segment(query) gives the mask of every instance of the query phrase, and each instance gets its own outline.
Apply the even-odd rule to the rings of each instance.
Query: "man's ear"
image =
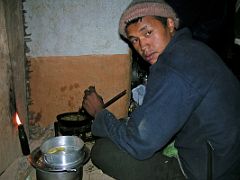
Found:
[[[173,32],[175,28],[175,24],[173,18],[169,18],[171,17],[167,18],[167,25],[170,30],[170,32]]]

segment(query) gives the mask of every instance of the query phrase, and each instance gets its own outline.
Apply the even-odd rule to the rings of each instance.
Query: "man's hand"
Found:
[[[91,116],[95,117],[97,113],[101,111],[103,109],[104,105],[103,99],[102,98],[96,91],[94,86],[90,86],[89,88],[84,91],[84,95],[83,99],[82,106]]]

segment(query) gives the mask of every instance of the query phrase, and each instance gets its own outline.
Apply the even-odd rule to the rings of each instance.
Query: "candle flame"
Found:
[[[19,117],[17,111],[16,114],[16,121],[18,125],[21,125],[22,124]]]

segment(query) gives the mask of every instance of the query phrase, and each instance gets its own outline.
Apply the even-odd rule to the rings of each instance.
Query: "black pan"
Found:
[[[68,112],[57,115],[57,119],[58,123],[60,123],[61,126],[70,127],[77,127],[89,125],[93,119],[94,118],[87,113],[88,112],[83,111],[79,111],[77,112]],[[113,103],[117,101],[119,99],[126,94],[126,90],[125,90],[120,93],[104,104],[104,108],[108,107],[109,106]]]

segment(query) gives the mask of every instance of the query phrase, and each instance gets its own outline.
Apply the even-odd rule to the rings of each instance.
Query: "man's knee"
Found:
[[[115,145],[108,139],[103,138],[96,140],[94,145],[93,146],[91,150],[91,160],[96,166],[100,166],[106,163],[110,160],[111,160],[111,153],[113,153],[114,152],[113,147],[117,145]]]

